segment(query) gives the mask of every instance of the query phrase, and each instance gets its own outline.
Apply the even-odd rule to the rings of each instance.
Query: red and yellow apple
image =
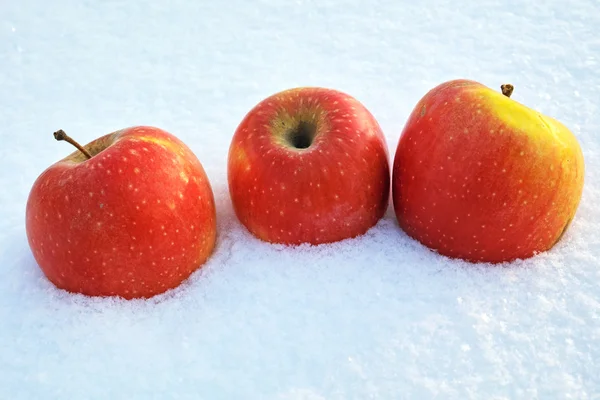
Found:
[[[119,296],[127,299],[151,297],[176,287],[208,259],[214,248],[216,236],[216,220],[214,199],[210,183],[199,160],[183,142],[171,134],[155,127],[137,126],[117,131],[100,137],[46,169],[33,184],[26,207],[26,230],[29,244],[36,261],[47,278],[57,287],[68,291],[94,296]],[[57,140],[71,140],[62,130],[55,133]]]
[[[562,236],[576,213],[582,194],[584,179],[584,160],[578,140],[562,123],[516,101],[511,96],[513,85],[503,85],[497,91],[471,80],[453,80],[435,87],[420,100],[409,117],[397,145],[392,172],[392,192],[394,209],[400,226],[408,235],[443,255],[475,262],[503,262],[527,258],[552,248]]]
[[[294,245],[303,243],[316,244],[334,242],[363,234],[380,220],[386,210],[389,200],[390,172],[387,148],[381,129],[374,117],[358,100],[346,94],[332,89],[313,87],[303,87],[283,91],[266,98],[250,110],[238,126],[230,146],[228,160],[228,180],[231,199],[237,217],[252,234],[264,241]]]

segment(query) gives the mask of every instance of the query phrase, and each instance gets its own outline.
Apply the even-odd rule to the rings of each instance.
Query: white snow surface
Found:
[[[0,3],[0,184],[0,399],[579,399],[600,399],[600,58],[600,4],[597,0],[547,1],[483,0],[459,3],[448,0],[332,0],[126,1],[20,0]],[[551,251],[523,261],[498,266],[469,264],[436,255],[405,235],[397,225],[391,207],[384,219],[364,236],[325,246],[291,248],[263,243],[252,237],[234,217],[227,189],[226,158],[233,132],[247,111],[266,96],[291,87],[307,85],[336,88],[356,97],[371,110],[385,131],[391,158],[407,117],[419,98],[435,85],[453,78],[472,78],[492,87],[508,82],[515,84],[514,98],[565,123],[580,140],[586,163],[585,191],[576,218],[563,240]],[[201,160],[211,181],[218,207],[218,244],[211,260],[180,287],[148,301],[90,298],[58,290],[46,280],[34,261],[25,237],[24,208],[33,181],[47,166],[73,151],[67,144],[56,143],[50,134],[60,127],[84,143],[119,128],[142,124],[162,127],[185,141]]]

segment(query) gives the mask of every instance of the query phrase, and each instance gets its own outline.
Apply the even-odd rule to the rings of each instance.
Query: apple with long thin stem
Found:
[[[282,91],[266,98],[250,110],[237,128],[230,146],[228,162],[228,178],[230,193],[235,212],[242,224],[254,235],[264,241],[295,245],[303,243],[316,244],[334,242],[363,234],[380,220],[388,206],[390,177],[387,148],[381,129],[374,117],[358,100],[344,93],[326,88],[304,87]]]
[[[78,150],[47,168],[33,184],[26,206],[26,231],[30,247],[39,266],[47,278],[58,288],[91,296],[119,296],[127,299],[151,297],[178,286],[206,262],[214,249],[216,238],[216,218],[214,198],[210,183],[200,162],[191,150],[175,136],[159,128],[146,126],[135,126],[102,136],[83,147],[61,130],[54,133],[55,138],[73,144]]]
[[[567,127],[558,121],[520,103],[511,98],[514,88],[511,84],[502,85],[499,92],[477,82],[462,79],[447,82],[435,87],[420,100],[409,117],[398,143],[393,166],[392,186],[394,207],[400,227],[409,235],[440,254],[476,262],[502,262],[526,258],[550,249],[559,241],[574,217],[582,195],[584,180],[584,159],[578,140]]]

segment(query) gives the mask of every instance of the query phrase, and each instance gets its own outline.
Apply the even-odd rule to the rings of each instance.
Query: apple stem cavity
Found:
[[[295,128],[289,131],[287,138],[289,144],[293,147],[297,149],[305,149],[311,146],[317,129],[314,123],[304,121],[300,121]]]
[[[501,87],[502,94],[510,98],[511,94],[512,95],[514,88],[515,87],[511,84],[502,84]]]
[[[86,156],[87,159],[91,159],[92,157],[90,153],[78,143],[64,132],[64,130],[60,129],[58,131],[54,132],[54,138],[58,141],[65,141],[71,144],[75,147]]]

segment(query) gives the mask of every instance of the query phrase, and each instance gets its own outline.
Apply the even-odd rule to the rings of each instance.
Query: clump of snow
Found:
[[[3,123],[0,155],[0,325],[0,398],[14,399],[197,399],[367,399],[418,398],[471,399],[596,398],[600,388],[600,177],[600,74],[597,35],[600,13],[594,1],[526,3],[492,0],[460,5],[444,0],[415,3],[384,0],[374,2],[317,0],[218,3],[177,0],[167,3],[146,1],[89,3],[24,1],[3,3],[0,19],[0,119]],[[229,141],[242,116],[261,99],[280,90],[299,85],[317,85],[341,89],[361,100],[376,116],[387,136],[391,157],[406,118],[419,98],[434,85],[461,76],[498,87],[508,81],[516,86],[512,97],[564,122],[578,136],[586,159],[586,183],[578,215],[563,240],[550,252],[502,266],[474,265],[438,256],[406,236],[397,226],[392,211],[364,236],[331,245],[291,248],[263,243],[250,236],[234,217],[226,187],[226,160]],[[60,127],[83,143],[116,129],[140,123],[165,128],[188,143],[205,166],[217,197],[219,237],[215,254],[206,265],[179,288],[147,301],[87,298],[57,290],[40,273],[26,244],[23,210],[31,184],[44,168],[73,150],[50,136]]]

